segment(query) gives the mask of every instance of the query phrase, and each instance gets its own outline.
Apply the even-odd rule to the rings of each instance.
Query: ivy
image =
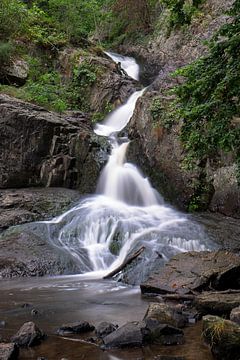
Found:
[[[182,120],[181,136],[181,140],[186,151],[186,155],[185,164],[188,168],[192,168],[196,165],[218,155],[220,151],[231,152],[235,155],[238,166],[238,180],[240,180],[240,101],[239,103],[240,92],[240,0],[236,0],[232,8],[229,12],[232,18],[228,23],[221,27],[217,33],[208,44],[209,48],[209,52],[207,56],[203,57],[184,68],[179,70],[174,74],[184,76],[186,80],[182,85],[176,87],[174,91],[177,96],[177,110],[178,118]]]

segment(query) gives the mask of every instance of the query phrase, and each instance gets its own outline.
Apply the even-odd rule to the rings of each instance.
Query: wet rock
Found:
[[[48,219],[58,215],[67,210],[69,206],[77,201],[80,197],[80,193],[74,190],[62,188],[27,188],[23,189],[0,189],[0,231],[5,229],[11,226],[33,221]]]
[[[182,330],[173,326],[166,324],[159,323],[159,321],[155,319],[151,318],[149,318],[145,320],[145,322],[146,326],[145,331],[144,341],[147,343],[151,343],[165,345],[176,345],[183,344],[184,342],[184,334]]]
[[[81,321],[79,322],[78,322],[70,324],[65,324],[63,325],[59,328],[56,331],[57,334],[62,336],[68,334],[79,334],[89,332],[94,330],[95,328],[94,326],[90,324],[86,321]]]
[[[143,320],[144,320],[146,323],[148,319],[154,319],[158,321],[159,323],[164,324],[170,325],[176,327],[183,327],[186,325],[187,321],[186,317],[181,314],[180,312],[164,303],[151,303],[148,308]]]
[[[4,320],[0,320],[0,328],[4,328],[6,326],[6,322]]]
[[[211,289],[223,290],[231,288],[236,289],[240,288],[240,257],[233,253],[223,250],[218,251],[208,252],[207,251],[182,253],[175,256],[167,263],[163,269],[160,269],[152,274],[148,281],[141,285],[141,289],[142,293],[153,292],[161,294],[169,293],[186,294],[193,292]]]
[[[18,359],[19,351],[19,349],[16,344],[12,343],[0,343],[0,359],[3,360],[14,360]]]
[[[240,326],[233,322],[216,316],[208,315],[203,318],[203,331],[202,335],[204,339],[210,346],[215,359],[220,360],[239,360],[240,348]]]
[[[97,138],[92,131],[91,124],[86,114],[79,112],[67,112],[65,115],[47,111],[41,107],[12,98],[6,95],[0,95],[0,188],[15,188],[35,186],[60,187],[73,188],[80,189],[82,193],[92,191],[95,187],[101,166],[101,154],[102,150]]]
[[[237,307],[233,309],[232,310],[230,314],[230,320],[238,324],[239,326],[240,324],[240,306]]]
[[[136,322],[129,322],[119,328],[110,334],[103,338],[103,341],[105,348],[118,348],[129,347],[142,346],[144,341],[144,334],[146,327],[144,322],[140,322],[134,321]]]
[[[118,328],[118,325],[115,325],[111,323],[107,322],[102,322],[96,326],[95,331],[96,335],[101,338],[105,337],[106,336],[114,331]]]
[[[46,229],[45,227],[39,229],[40,233],[39,236],[33,232],[32,228],[25,229],[26,227],[36,226],[33,224],[29,225],[23,225],[16,227],[10,228],[2,234],[0,236],[0,245],[1,249],[0,260],[0,278],[27,277],[33,276],[54,275],[66,273],[73,273],[79,270],[75,264],[73,259],[72,259],[60,249],[58,249],[46,241],[47,237],[43,236]]]
[[[31,347],[39,344],[46,336],[36,325],[35,323],[31,322],[27,322],[23,324],[23,325],[19,330],[11,339],[11,341],[17,344],[18,346],[23,347]]]
[[[240,306],[240,292],[227,293],[215,292],[206,292],[197,296],[195,300],[195,305],[198,310],[203,314],[229,315],[232,310],[233,309],[239,306]]]

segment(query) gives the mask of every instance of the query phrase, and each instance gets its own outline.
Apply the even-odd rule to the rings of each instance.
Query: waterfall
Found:
[[[117,267],[130,255],[142,246],[146,249],[139,260],[136,272],[140,282],[156,263],[167,261],[170,257],[179,252],[194,250],[206,250],[210,246],[207,238],[200,226],[193,222],[185,215],[165,204],[162,198],[152,186],[147,178],[143,176],[136,166],[126,161],[126,155],[129,141],[121,142],[118,138],[118,133],[126,126],[132,115],[138,98],[143,94],[144,90],[133,93],[128,101],[110,114],[103,123],[95,125],[95,133],[101,136],[108,137],[112,147],[112,151],[107,163],[102,172],[97,187],[96,194],[87,197],[74,207],[62,215],[50,221],[43,222],[47,226],[49,240],[56,246],[68,252],[79,265],[79,272],[96,277],[101,277]],[[117,62],[121,62],[123,68],[131,76],[137,79],[139,75],[139,68],[134,59],[111,53],[107,53]]]

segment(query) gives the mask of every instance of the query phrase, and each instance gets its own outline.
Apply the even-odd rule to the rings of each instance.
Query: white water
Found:
[[[120,61],[122,69],[131,77],[136,80],[139,80],[139,74],[140,72],[139,67],[134,58],[126,56],[122,56],[113,52],[106,52],[106,53],[111,59],[117,63],[119,63]]]
[[[160,195],[154,190],[149,182],[134,165],[125,161],[128,142],[119,143],[117,133],[125,127],[132,116],[137,99],[141,96],[144,90],[134,93],[126,103],[111,113],[102,124],[97,124],[95,131],[98,135],[108,136],[112,147],[112,152],[106,165],[101,174],[97,188],[97,194],[89,197],[82,201],[75,207],[59,217],[47,222],[49,239],[54,245],[67,251],[79,265],[80,272],[93,277],[101,277],[114,269],[122,263],[128,255],[139,249],[142,246],[146,247],[135,270],[139,282],[143,279],[155,265],[167,260],[173,255],[179,252],[194,250],[198,251],[208,249],[210,243],[199,225],[195,224],[184,215],[164,204]],[[108,53],[115,61],[122,62],[126,71],[135,76],[140,71],[134,60]]]

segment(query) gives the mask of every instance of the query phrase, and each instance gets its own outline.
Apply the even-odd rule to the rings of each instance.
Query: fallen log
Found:
[[[108,274],[103,277],[103,279],[107,279],[112,277],[121,271],[135,259],[145,250],[145,247],[143,246],[131,256],[126,259],[122,264]]]

